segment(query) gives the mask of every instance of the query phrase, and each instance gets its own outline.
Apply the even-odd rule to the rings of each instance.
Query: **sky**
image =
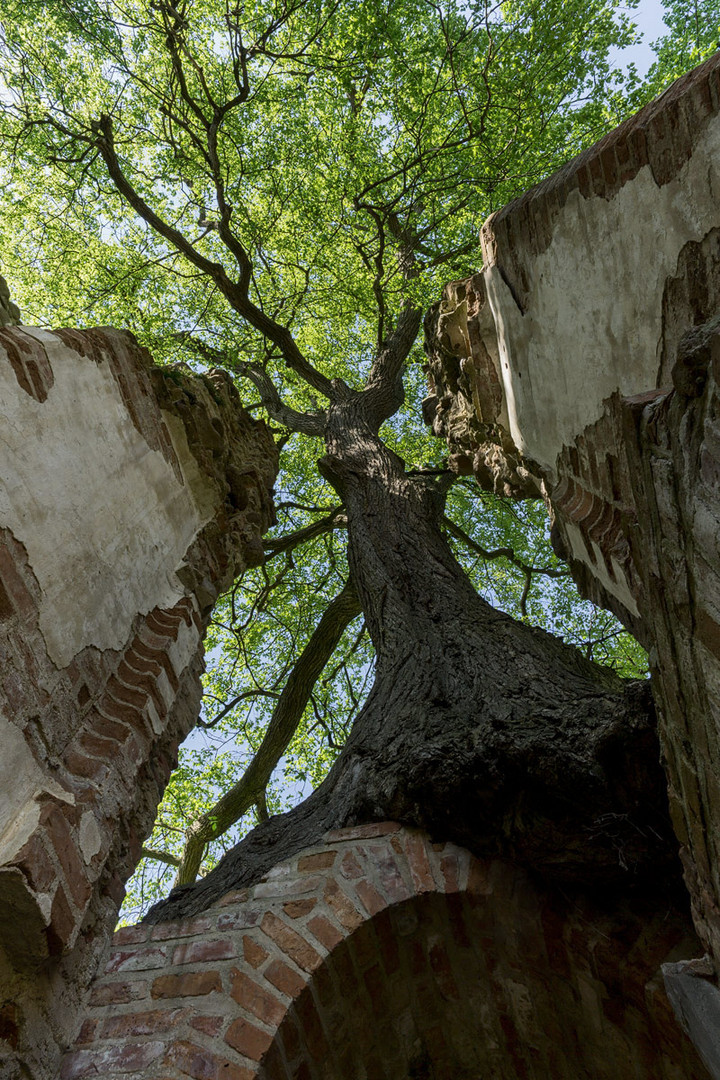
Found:
[[[654,59],[650,46],[652,42],[656,40],[667,31],[663,19],[663,5],[661,0],[640,0],[639,5],[632,14],[634,21],[643,35],[643,43],[623,51],[622,56],[622,63],[634,62],[640,75],[646,74]]]

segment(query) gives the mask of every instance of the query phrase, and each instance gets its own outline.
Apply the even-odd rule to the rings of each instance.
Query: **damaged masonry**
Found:
[[[719,1076],[716,963],[720,962],[719,769],[720,670],[718,337],[720,60],[715,56],[626,123],[485,224],[483,272],[449,287],[426,321],[430,388],[425,417],[450,447],[455,468],[508,497],[543,494],[552,516],[554,541],[586,596],[612,609],[650,651],[653,690],[603,672],[563,643],[494,611],[474,593],[442,538],[434,492],[378,441],[371,399],[338,395],[329,412],[325,473],[349,509],[352,576],[378,655],[377,683],[325,784],[293,811],[263,823],[198,884],[178,890],[139,926],[111,931],[181,741],[198,718],[203,635],[213,603],[242,568],[262,560],[261,534],[270,526],[277,452],[267,428],[244,413],[228,375],[156,368],[130,335],[113,330],[47,332],[21,326],[5,295],[0,361],[3,410],[11,418],[0,494],[3,772],[0,956],[2,1065],[8,1078],[134,1077],[138,1080],[460,1077],[681,1080]],[[647,257],[663,221],[663,250]],[[387,513],[367,514],[383,498]]]

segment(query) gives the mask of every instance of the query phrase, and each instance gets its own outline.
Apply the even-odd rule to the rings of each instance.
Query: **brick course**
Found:
[[[498,1080],[535,1076],[574,1080],[581,1074],[609,1080],[631,1073],[640,1080],[705,1080],[694,1050],[671,1019],[667,1002],[653,981],[663,959],[685,941],[686,952],[696,948],[687,919],[668,908],[668,900],[625,902],[619,911],[541,889],[519,870],[499,861],[480,861],[453,845],[432,844],[423,833],[385,822],[380,830],[336,830],[320,845],[275,868],[273,879],[301,883],[305,866],[315,882],[313,895],[258,896],[264,882],[224,898],[199,918],[120,930],[104,974],[95,982],[82,1039],[63,1061],[63,1080],[75,1080],[97,1069],[108,1080],[179,1080],[184,1077],[240,1077],[247,1080],[393,1079],[432,1069],[437,1076],[475,1075],[484,1070]],[[370,887],[379,909],[370,914],[362,895]],[[151,1060],[139,1058],[149,1039]],[[290,927],[287,905],[297,904]],[[152,940],[162,930],[162,945]]]
[[[244,413],[228,376],[217,371],[202,379],[183,369],[170,375],[152,370],[150,357],[130,335],[112,330],[40,332],[8,326],[0,330],[0,361],[11,389],[16,382],[21,417],[26,394],[42,409],[52,409],[57,386],[52,363],[60,364],[65,386],[76,371],[80,387],[88,364],[110,371],[118,392],[117,405],[151,450],[160,453],[171,469],[167,482],[185,488],[188,482],[167,425],[191,393],[195,407],[186,442],[210,494],[216,491],[216,518],[200,528],[185,559],[188,582],[178,582],[176,604],[143,612],[129,609],[120,581],[114,614],[126,638],[120,648],[83,647],[67,664],[60,663],[47,645],[41,618],[43,594],[28,554],[5,520],[0,521],[0,718],[17,733],[27,765],[40,778],[15,816],[29,823],[16,851],[6,851],[0,870],[0,984],[18,1008],[20,1037],[0,1042],[0,1072],[18,1062],[37,1080],[56,1077],[57,1048],[71,1039],[76,1018],[62,997],[77,1004],[100,960],[130,873],[134,870],[181,743],[198,718],[201,697],[202,641],[212,603],[234,574],[257,556],[260,531],[272,522],[271,490],[278,458],[267,429]],[[53,530],[55,507],[49,502],[45,477],[39,477],[44,529]],[[76,440],[82,440],[83,408],[90,413],[97,402],[81,400],[78,407]],[[117,986],[118,1001],[135,1003],[138,986]],[[62,468],[52,488],[60,506],[64,497]],[[3,472],[12,487],[16,457],[11,456]],[[93,550],[85,554],[89,581],[94,573]],[[27,434],[33,445],[45,435],[41,426]],[[235,476],[242,472],[242,501]],[[226,438],[218,452],[219,428]]]

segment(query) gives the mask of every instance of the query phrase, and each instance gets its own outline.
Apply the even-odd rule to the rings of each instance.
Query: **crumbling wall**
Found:
[[[0,399],[3,403],[3,436],[0,446],[0,659],[0,1071],[4,1076],[56,1077],[59,1053],[78,1029],[78,1004],[104,954],[128,878],[137,863],[180,744],[196,721],[200,706],[204,632],[213,602],[239,571],[262,560],[261,535],[273,519],[271,491],[278,457],[267,428],[244,413],[229,376],[218,370],[200,378],[184,367],[153,368],[150,356],[129,334],[109,329],[50,332],[12,324],[17,314],[7,307],[0,335]]]
[[[253,888],[231,892],[196,918],[120,929],[103,975],[95,983],[87,1015],[75,1047],[62,1063],[61,1080],[91,1077],[178,1080],[405,1080],[409,1077],[518,1079],[524,1077],[660,1080],[705,1080],[707,1072],[673,1020],[658,972],[663,959],[688,955],[697,945],[686,918],[675,910],[671,896],[608,903],[543,888],[514,866],[498,860],[479,860],[453,844],[433,844],[424,833],[389,822],[333,831],[321,843],[277,866]]]
[[[555,547],[568,561],[583,594],[613,610],[649,650],[674,819],[697,926],[706,949],[720,962],[720,549],[720,437],[718,323],[720,305],[720,58],[717,54],[589,150],[487,221],[482,232],[485,269],[468,280],[451,284],[427,321],[430,391],[424,411],[435,432],[448,440],[456,469],[475,473],[482,485],[518,498],[543,493],[551,511]]]

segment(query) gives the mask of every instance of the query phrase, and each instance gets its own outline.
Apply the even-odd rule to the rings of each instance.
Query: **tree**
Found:
[[[422,372],[416,344],[424,310],[447,280],[478,268],[477,230],[482,218],[620,119],[619,83],[608,68],[608,48],[629,42],[632,29],[607,0],[442,3],[431,0],[261,0],[241,6],[212,0],[63,0],[55,4],[7,0],[2,17],[4,169],[15,207],[3,226],[7,268],[24,309],[51,324],[111,321],[133,328],[161,359],[223,364],[252,390],[252,408],[265,410],[284,448],[280,535],[269,540],[267,566],[238,585],[220,607],[210,645],[224,651],[209,684],[205,726],[228,730],[242,707],[255,758],[217,804],[197,814],[181,857],[151,847],[149,855],[179,866],[180,882],[193,882],[208,843],[254,806],[261,825],[181,904],[201,906],[214,891],[248,880],[333,825],[395,816],[481,849],[506,852],[553,873],[614,878],[627,866],[653,863],[664,872],[668,830],[647,685],[620,679],[586,656],[543,631],[504,615],[481,598],[449,545],[448,534],[474,560],[519,571],[514,609],[525,620],[556,604],[545,587],[564,573],[547,553],[540,566],[522,527],[542,511],[475,499],[417,430]],[[324,741],[319,760],[305,763],[315,782],[337,760],[318,790],[289,814],[265,817],[271,773],[297,733]],[[366,700],[361,689],[374,652],[374,681]],[[502,542],[476,537],[476,518]],[[32,283],[40,276],[48,299],[39,301]],[[43,184],[27,180],[41,163]],[[171,797],[188,794],[181,776]]]

